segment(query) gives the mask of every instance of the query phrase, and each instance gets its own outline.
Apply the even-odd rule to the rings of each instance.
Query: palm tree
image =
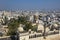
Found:
[[[45,40],[46,38],[46,32],[47,22],[44,22],[44,33],[43,34]]]
[[[45,40],[46,38],[46,29],[48,22],[46,17],[48,16],[44,16],[45,20],[43,20],[44,24],[44,31],[43,34]]]

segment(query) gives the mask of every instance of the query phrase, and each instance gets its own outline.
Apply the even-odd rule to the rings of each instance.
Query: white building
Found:
[[[34,20],[34,16],[32,15],[31,14],[29,21],[33,22]]]

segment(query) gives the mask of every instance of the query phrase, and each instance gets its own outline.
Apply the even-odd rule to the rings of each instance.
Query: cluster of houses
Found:
[[[4,17],[6,16],[8,19],[9,21],[12,17],[13,18],[17,19],[19,15],[20,16],[25,16],[27,20],[28,21],[32,22],[32,26],[36,26],[37,28],[37,32],[35,33],[42,33],[40,34],[44,33],[44,27],[46,27],[46,33],[51,33],[53,30],[55,33],[55,31],[58,32],[60,25],[60,13],[50,13],[52,14],[48,13],[49,14],[40,12],[37,11],[35,12],[33,11],[34,12],[26,11],[19,11],[21,12],[17,11],[0,11],[0,35],[2,36],[3,33],[5,36],[8,31],[7,27],[8,29],[8,26],[6,25],[2,25],[1,22],[3,21],[4,24]],[[21,33],[19,32],[23,32],[22,36],[24,33],[24,28],[23,30],[24,25],[22,24],[20,24],[18,30],[20,35]],[[30,30],[32,34],[36,32],[31,31],[31,30],[30,28],[29,32]],[[52,30],[52,31],[51,31],[51,30]]]

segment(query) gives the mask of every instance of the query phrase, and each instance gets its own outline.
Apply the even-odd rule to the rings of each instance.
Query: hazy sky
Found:
[[[19,9],[28,10],[33,10],[46,9],[60,9],[60,0],[0,0],[0,10],[12,10],[10,9],[15,10]]]

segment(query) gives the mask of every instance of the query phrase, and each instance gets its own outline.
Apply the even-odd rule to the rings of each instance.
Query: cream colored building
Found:
[[[42,24],[38,24],[37,32],[38,31],[44,32],[44,26]]]
[[[18,30],[19,32],[23,32],[24,31],[23,27],[25,26],[21,24],[20,23]]]
[[[29,40],[29,35],[25,36],[22,36],[18,39],[21,40]]]
[[[8,27],[7,25],[0,25],[0,31],[3,35],[3,36],[7,35],[8,30],[7,26]]]

